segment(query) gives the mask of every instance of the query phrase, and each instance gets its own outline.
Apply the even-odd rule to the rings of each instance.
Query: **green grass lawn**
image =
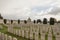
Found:
[[[45,40],[49,40],[48,39],[49,27],[48,30],[46,34],[45,35]]]
[[[56,40],[56,36],[55,36],[52,28],[51,26],[52,34],[52,40]]]
[[[16,35],[12,33],[10,33],[6,30],[8,30],[8,27],[3,24],[0,24],[3,28],[4,29],[0,29],[0,32],[4,33],[13,37],[15,37],[19,40],[30,40],[32,39],[27,39],[27,38]],[[52,40],[56,40],[56,38],[54,34],[53,29],[51,29],[52,31]],[[48,35],[49,29],[45,36],[45,40],[48,40]],[[13,28],[16,29],[20,29],[22,28],[16,27]]]
[[[13,27],[13,29],[22,29],[19,27]]]
[[[5,33],[7,32],[7,26],[6,26],[2,24],[0,24],[3,28],[4,29],[0,29],[0,32]]]
[[[8,30],[7,26],[3,25],[5,24],[0,24],[3,28],[4,29],[0,29],[0,33],[1,32],[5,34],[10,35],[10,36],[15,37],[19,40],[29,40],[29,39],[22,37],[19,36],[8,32],[7,30]],[[14,27],[17,29],[20,29],[18,28]]]
[[[45,35],[45,40],[48,40],[48,34]]]

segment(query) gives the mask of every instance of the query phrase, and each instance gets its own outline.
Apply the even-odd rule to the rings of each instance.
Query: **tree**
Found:
[[[59,21],[56,23],[60,23],[60,19]]]
[[[45,17],[43,20],[43,24],[47,24],[47,19]]]
[[[4,18],[4,24],[8,23],[7,22],[6,18],[5,20]]]
[[[20,24],[20,20],[18,18],[18,24]]]
[[[13,20],[11,20],[11,25],[13,22]]]
[[[55,21],[54,22],[54,18],[51,17],[50,20],[50,25],[54,25]]]
[[[41,20],[39,19],[37,19],[37,23],[41,23]]]
[[[34,20],[33,22],[35,25],[36,21],[36,20]]]
[[[0,19],[4,19],[3,18],[0,13]]]
[[[25,19],[24,21],[25,25],[27,22]]]

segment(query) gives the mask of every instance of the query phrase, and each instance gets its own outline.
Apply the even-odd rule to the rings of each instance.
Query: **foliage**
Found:
[[[8,23],[7,22],[6,18],[5,20],[4,18],[4,24]]]
[[[11,20],[11,25],[13,22],[13,20]]]
[[[3,18],[0,13],[0,19],[4,19]]]
[[[18,24],[20,24],[20,20],[18,20]]]
[[[34,20],[33,22],[35,25],[36,21],[36,20]]]
[[[60,20],[57,22],[60,23]]]
[[[47,24],[47,19],[45,17],[43,20],[43,24]]]
[[[39,19],[37,19],[37,23],[41,23],[41,20]]]
[[[25,25],[27,22],[25,19],[24,21]]]
[[[50,25],[54,25],[55,21],[54,22],[54,18],[51,17],[50,20]]]

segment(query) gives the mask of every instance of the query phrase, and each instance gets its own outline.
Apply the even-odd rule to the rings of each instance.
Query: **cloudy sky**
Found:
[[[58,20],[60,20],[60,0],[0,0],[0,12],[4,18],[9,19],[27,19],[29,17],[32,19],[43,19],[44,17],[47,18],[54,17]]]

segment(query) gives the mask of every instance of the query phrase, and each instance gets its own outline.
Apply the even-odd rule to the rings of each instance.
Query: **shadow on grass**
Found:
[[[19,36],[9,32],[6,32],[6,34],[11,35],[13,37],[15,37],[19,40],[34,40],[32,39],[31,39]]]

